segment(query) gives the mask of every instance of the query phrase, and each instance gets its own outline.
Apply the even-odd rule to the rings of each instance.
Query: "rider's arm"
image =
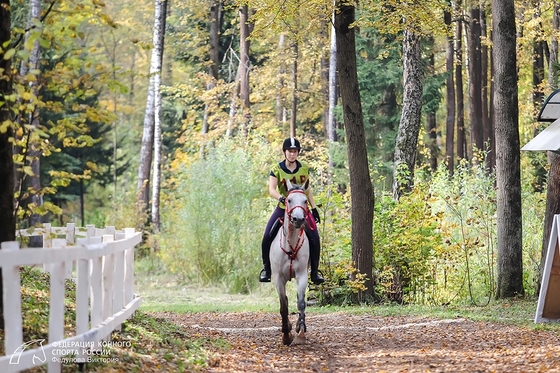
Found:
[[[274,176],[270,175],[269,178],[269,192],[270,196],[277,200],[282,196],[277,190],[278,183],[278,179]]]

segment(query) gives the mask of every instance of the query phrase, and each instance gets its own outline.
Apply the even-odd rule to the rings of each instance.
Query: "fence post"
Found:
[[[125,288],[124,299],[126,305],[134,299],[134,258],[135,248],[136,247],[132,246],[125,251],[125,258],[124,256],[125,263],[125,267],[124,290]],[[131,238],[135,233],[135,228],[124,228],[124,233],[126,238]]]
[[[21,306],[21,283],[19,266],[12,265],[2,267],[3,285],[3,307],[5,326],[5,354],[8,355],[14,354],[18,348],[23,348],[23,336]],[[1,251],[16,251],[20,249],[19,242],[13,241],[1,242]]]
[[[75,242],[75,223],[67,223],[67,228],[66,239],[68,244],[74,244]]]
[[[43,223],[43,248],[51,248],[52,246],[51,231],[51,223]],[[44,263],[43,266],[43,270],[50,273],[51,272],[52,264],[48,263]]]
[[[86,236],[87,238],[94,237],[95,235],[95,225],[93,225],[89,224],[91,225],[86,225]]]
[[[113,236],[114,239],[115,237],[116,231],[115,226],[106,226],[105,229],[106,233],[104,234],[109,234]]]
[[[52,268],[50,280],[49,335],[48,333],[49,343],[60,341],[64,339],[64,307],[65,285],[65,261],[52,263]],[[62,368],[62,363],[52,358],[59,357],[54,354],[50,357],[48,364],[48,373],[60,373]]]
[[[43,237],[43,248],[50,248],[52,244],[51,231],[51,223],[43,223],[43,230],[44,228]]]
[[[96,257],[91,260],[91,274],[89,283],[91,290],[91,326],[96,327],[100,325],[103,320],[103,309],[102,286],[102,274],[103,257]],[[101,243],[101,237],[90,237],[88,240],[88,244],[92,244]]]
[[[113,299],[115,290],[113,285],[114,271],[115,271],[114,264],[114,254],[104,255],[103,268],[103,288],[104,292],[103,303],[103,319],[107,318],[113,314]],[[103,242],[114,242],[114,236],[110,234],[103,234]]]
[[[76,300],[76,334],[79,335],[85,333],[89,330],[89,286],[89,267],[90,259],[79,259],[76,264],[77,268]],[[83,353],[84,348],[81,348],[77,357],[79,362],[85,362],[85,356]],[[78,245],[84,246],[88,243],[88,238],[79,238],[77,241]]]

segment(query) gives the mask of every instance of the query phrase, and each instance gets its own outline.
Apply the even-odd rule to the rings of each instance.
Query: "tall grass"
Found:
[[[260,255],[260,244],[267,217],[270,211],[265,193],[267,180],[261,164],[254,162],[256,148],[250,151],[231,142],[224,141],[211,149],[203,159],[198,159],[183,169],[177,170],[175,175],[177,188],[172,191],[163,211],[165,218],[160,240],[161,248],[160,255],[163,262],[169,270],[185,280],[189,279],[199,281],[205,284],[215,284],[222,283],[229,292],[247,292],[256,285],[261,264]]]

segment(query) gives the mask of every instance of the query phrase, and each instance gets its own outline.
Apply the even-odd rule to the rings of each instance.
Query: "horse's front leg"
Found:
[[[290,345],[293,340],[293,336],[291,333],[292,326],[289,320],[288,313],[288,298],[286,294],[286,289],[285,285],[277,284],[277,290],[279,297],[280,307],[280,311],[282,322],[282,341],[284,345]]]
[[[305,320],[306,299],[307,279],[307,272],[305,272],[304,275],[298,277],[297,282],[298,289],[297,296],[297,304],[299,315],[296,327],[297,338],[300,340],[305,340],[306,325]]]

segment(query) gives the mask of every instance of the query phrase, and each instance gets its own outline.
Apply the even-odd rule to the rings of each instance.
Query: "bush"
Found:
[[[184,279],[195,279],[205,283],[223,283],[230,292],[247,292],[256,285],[261,264],[260,255],[260,244],[265,223],[269,213],[268,202],[264,195],[266,188],[265,172],[260,169],[261,165],[251,161],[255,155],[250,155],[240,146],[235,147],[233,143],[225,141],[210,150],[205,159],[199,159],[184,169],[176,171],[177,189],[173,190],[173,197],[166,205],[164,211],[166,223],[162,231],[161,240],[162,249],[160,255],[164,263],[170,271],[179,275]]]

